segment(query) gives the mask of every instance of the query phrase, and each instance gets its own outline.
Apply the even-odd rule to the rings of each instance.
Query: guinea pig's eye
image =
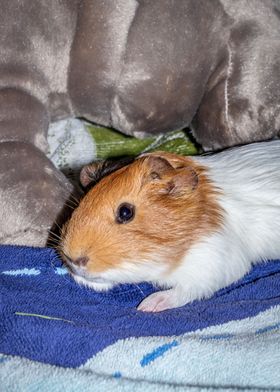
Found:
[[[116,217],[116,222],[120,224],[127,223],[134,219],[135,213],[135,207],[132,205],[128,203],[123,203],[118,207]]]

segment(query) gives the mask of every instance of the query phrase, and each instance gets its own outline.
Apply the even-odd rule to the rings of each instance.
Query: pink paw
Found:
[[[165,290],[167,291],[162,291],[154,293],[145,298],[140,304],[137,309],[144,312],[158,312],[177,307],[176,300],[174,300],[174,294],[173,290]]]

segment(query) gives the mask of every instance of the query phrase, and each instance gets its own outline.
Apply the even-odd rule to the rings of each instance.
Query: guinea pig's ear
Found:
[[[198,184],[198,176],[196,172],[192,167],[188,166],[176,170],[176,174],[168,181],[167,180],[165,191],[161,192],[163,193],[167,193],[174,196],[181,196],[187,194],[194,191],[197,188]]]
[[[146,156],[146,161],[149,168],[148,181],[157,181],[159,185],[159,193],[163,194],[167,194],[177,196],[188,193],[196,188],[198,184],[198,176],[194,168],[190,166],[186,166],[177,168],[174,168],[168,160],[162,157],[154,155]]]
[[[83,167],[80,173],[80,181],[81,185],[85,188],[91,183],[96,183],[95,179],[97,178],[97,174],[100,170],[103,164],[103,162],[94,162],[96,163],[89,164]]]
[[[104,177],[121,168],[128,165],[134,161],[134,157],[124,157],[120,159],[110,159],[101,161],[97,161],[91,164],[89,164],[83,167],[80,173],[80,182],[83,187],[86,188],[90,186],[94,186],[98,182]]]
[[[148,180],[159,180],[161,179],[169,173],[170,174],[175,172],[175,170],[171,164],[165,159],[159,156],[150,155],[145,157],[145,162],[148,166],[149,169]]]

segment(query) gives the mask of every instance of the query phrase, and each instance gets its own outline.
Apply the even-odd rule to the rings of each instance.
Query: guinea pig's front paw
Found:
[[[184,305],[178,300],[176,291],[173,289],[169,289],[171,290],[162,291],[154,293],[150,295],[141,302],[137,308],[139,310],[145,312],[158,312]]]

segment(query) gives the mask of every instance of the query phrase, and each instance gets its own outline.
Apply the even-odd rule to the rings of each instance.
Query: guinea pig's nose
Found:
[[[78,266],[86,266],[87,262],[88,264],[89,258],[85,256],[83,256],[72,260],[73,263]]]

